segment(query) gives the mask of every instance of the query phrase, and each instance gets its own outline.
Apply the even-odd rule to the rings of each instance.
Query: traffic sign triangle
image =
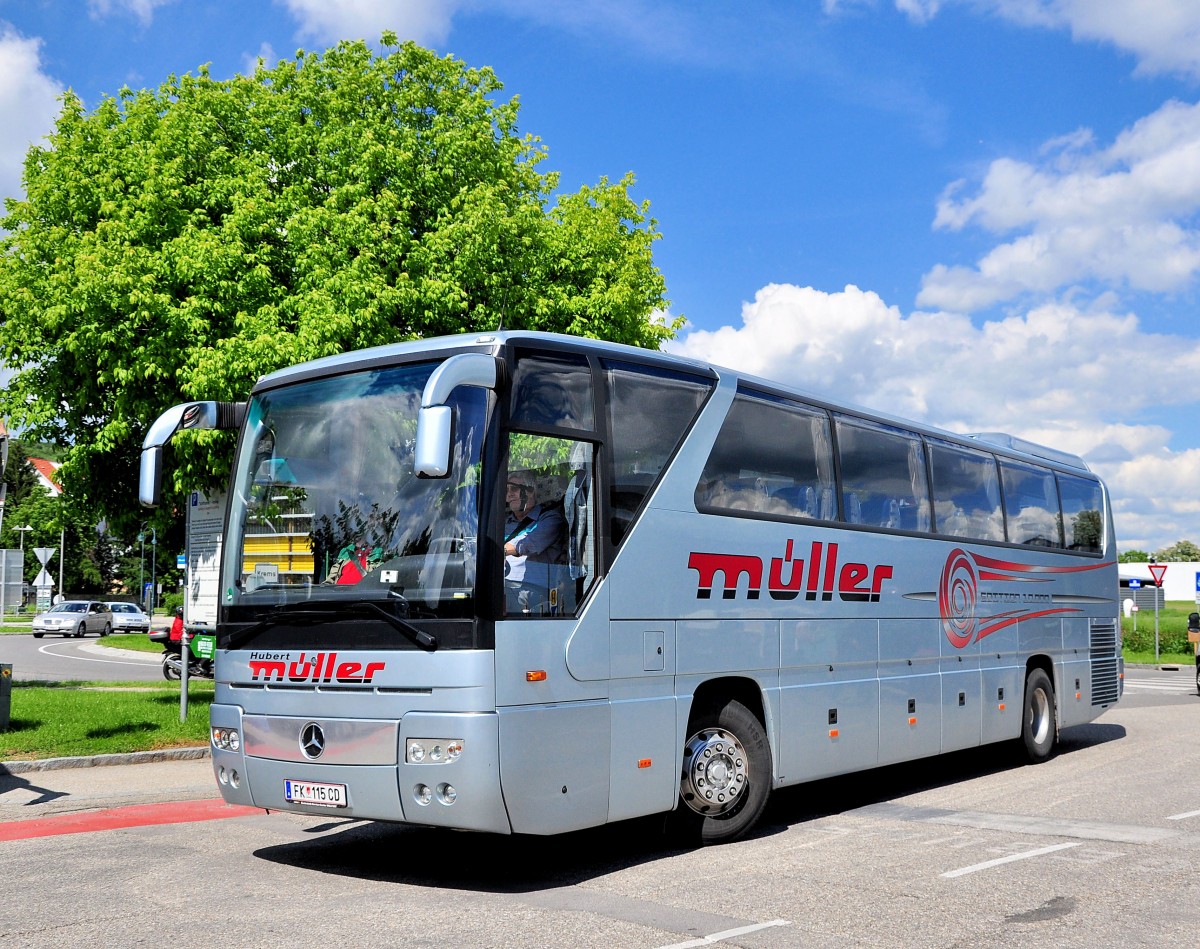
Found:
[[[1167,568],[1168,564],[1152,564],[1148,566],[1155,582],[1158,586],[1162,586],[1162,580]]]

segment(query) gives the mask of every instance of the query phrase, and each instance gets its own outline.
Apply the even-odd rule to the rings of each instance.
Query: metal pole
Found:
[[[65,600],[65,594],[63,586],[63,574],[65,559],[65,527],[60,528],[60,557],[59,580],[59,595]]]
[[[181,662],[180,679],[181,683],[180,706],[180,723],[186,722],[188,702],[188,680],[190,660],[189,643],[189,634],[185,624],[181,637]]]
[[[139,603],[144,610],[146,606],[145,598],[144,575],[144,530],[139,528],[138,538],[140,545],[139,572]]]
[[[152,617],[156,602],[156,530],[152,526],[152,579],[150,599],[151,606],[150,614]]]

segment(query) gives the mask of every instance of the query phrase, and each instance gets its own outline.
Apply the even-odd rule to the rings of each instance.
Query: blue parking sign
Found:
[[[1128,587],[1131,589],[1140,589],[1142,585],[1141,579],[1131,578],[1128,582]],[[1200,589],[1200,574],[1198,574],[1198,589]]]

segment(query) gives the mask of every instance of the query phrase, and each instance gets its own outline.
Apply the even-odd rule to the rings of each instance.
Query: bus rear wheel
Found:
[[[728,842],[741,838],[754,826],[766,805],[771,783],[770,753],[765,731],[757,716],[735,699],[722,704],[705,707],[693,713],[684,750],[679,804],[672,816],[673,830],[685,841],[704,845]]]
[[[1027,759],[1032,763],[1039,763],[1051,757],[1057,739],[1057,730],[1054,689],[1049,677],[1043,669],[1032,669],[1026,679],[1023,715],[1022,740]]]

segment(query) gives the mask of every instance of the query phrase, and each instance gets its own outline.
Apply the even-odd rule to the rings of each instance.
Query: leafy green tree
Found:
[[[558,176],[537,171],[547,152],[537,139],[518,131],[518,100],[502,101],[496,75],[385,35],[382,55],[351,41],[222,82],[203,68],[151,90],[124,90],[89,111],[69,92],[48,146],[31,148],[24,169],[25,198],[6,202],[0,258],[0,359],[17,370],[0,408],[31,436],[64,448],[61,477],[68,501],[94,523],[102,512],[127,539],[136,520],[136,468],[141,439],[151,421],[167,406],[188,399],[242,399],[260,374],[307,359],[386,342],[505,326],[560,331],[656,348],[679,328],[652,315],[666,306],[664,280],[651,258],[658,225],[631,195],[632,175],[555,197]],[[178,441],[160,529],[187,489],[223,484],[232,443],[226,433],[201,432]]]
[[[1182,540],[1157,552],[1156,557],[1159,561],[1184,562],[1200,561],[1200,547],[1190,541]]]
[[[1119,563],[1148,563],[1150,559],[1150,554],[1145,551],[1135,549],[1121,553],[1118,558]]]

